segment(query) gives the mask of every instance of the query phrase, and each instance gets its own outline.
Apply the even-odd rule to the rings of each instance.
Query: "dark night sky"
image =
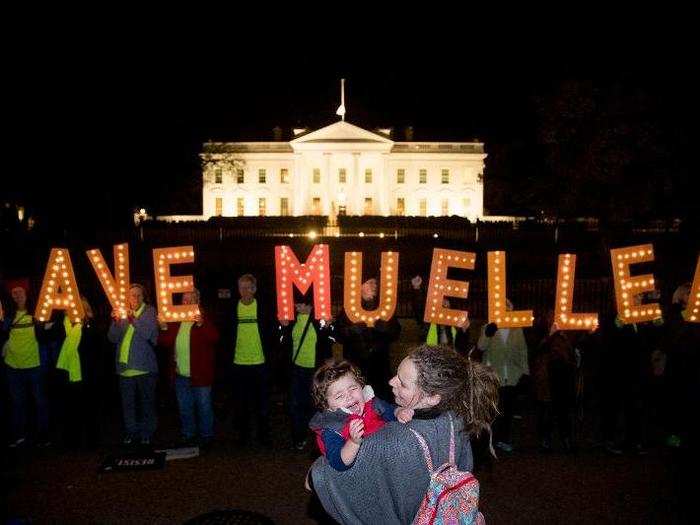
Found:
[[[509,144],[534,145],[533,98],[547,96],[565,79],[583,80],[606,86],[619,82],[646,91],[659,109],[659,124],[681,138],[690,133],[697,97],[689,35],[679,30],[672,39],[651,38],[647,32],[593,31],[571,34],[565,24],[553,35],[533,28],[515,34],[488,18],[483,35],[407,30],[375,39],[362,36],[344,46],[332,48],[333,31],[321,33],[312,41],[305,30],[287,36],[270,28],[261,33],[242,29],[240,20],[235,31],[195,34],[186,26],[136,24],[116,30],[100,26],[34,28],[33,34],[6,41],[4,116],[3,194],[20,201],[46,219],[74,223],[83,212],[57,212],[77,207],[101,221],[128,221],[128,209],[141,205],[160,212],[179,212],[167,204],[168,193],[180,193],[197,174],[197,154],[204,139],[269,139],[272,127],[321,126],[335,121],[340,76],[347,78],[347,120],[364,127],[413,125],[416,139],[482,139],[491,154]],[[90,199],[73,197],[73,184],[88,192]],[[116,183],[117,178],[128,182],[126,191]],[[418,38],[434,45],[418,45]]]

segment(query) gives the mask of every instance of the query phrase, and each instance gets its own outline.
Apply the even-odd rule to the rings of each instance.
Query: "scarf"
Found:
[[[72,324],[67,314],[64,318],[65,338],[62,344],[57,363],[55,368],[64,370],[68,372],[69,382],[78,382],[82,380],[82,375],[79,351],[78,350],[82,335],[82,323],[78,323]]]
[[[119,354],[119,362],[123,364],[128,364],[130,348],[134,333],[134,327],[132,323],[129,323],[126,331],[120,345]],[[138,319],[144,311],[145,307],[145,303],[144,302],[134,314],[134,319]]]

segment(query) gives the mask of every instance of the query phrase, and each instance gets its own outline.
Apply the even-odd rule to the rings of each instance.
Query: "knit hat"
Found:
[[[28,278],[17,278],[19,279],[14,279],[6,281],[5,286],[8,293],[11,293],[13,289],[18,288],[22,288],[28,294],[30,290],[30,282]]]

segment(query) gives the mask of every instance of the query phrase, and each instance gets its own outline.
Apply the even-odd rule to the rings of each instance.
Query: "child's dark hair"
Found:
[[[325,361],[316,371],[313,378],[311,391],[314,402],[318,409],[323,410],[328,409],[327,396],[327,391],[331,384],[347,374],[351,374],[363,388],[365,381],[359,368],[348,360],[339,360],[331,358]]]
[[[450,347],[423,344],[411,350],[408,356],[417,368],[417,384],[428,395],[440,395],[441,399],[436,408],[440,411],[451,410],[464,420],[464,430],[470,434],[477,436],[484,431],[490,432],[492,423],[498,414],[498,397],[500,382],[492,368],[463,357]]]

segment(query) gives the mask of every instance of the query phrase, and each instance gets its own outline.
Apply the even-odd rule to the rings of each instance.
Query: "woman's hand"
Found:
[[[307,491],[312,492],[312,490],[309,481],[311,474],[311,468],[308,469],[305,479],[304,486]]]
[[[423,282],[421,276],[417,275],[411,279],[411,284],[414,290],[419,290]]]
[[[361,445],[364,433],[364,421],[358,418],[351,421],[349,428],[351,441],[356,444]]]
[[[415,412],[412,408],[397,407],[395,410],[395,415],[398,421],[405,424],[412,420]]]
[[[194,317],[194,322],[196,326],[196,327],[200,328],[203,326],[204,322],[203,318],[200,312],[198,312]]]

